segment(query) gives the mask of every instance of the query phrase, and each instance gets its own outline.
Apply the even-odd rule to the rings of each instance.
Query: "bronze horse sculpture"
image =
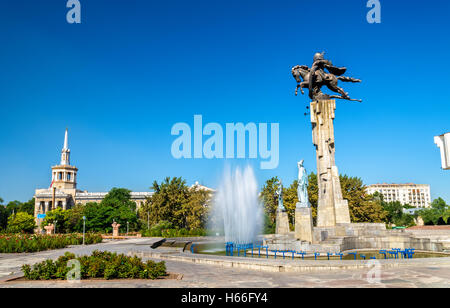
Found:
[[[330,61],[323,59],[323,54],[318,53],[314,57],[314,62],[311,69],[305,65],[297,65],[292,68],[292,75],[296,79],[297,83],[295,95],[298,95],[298,91],[300,88],[301,93],[304,94],[303,88],[309,88],[309,96],[312,100],[331,99],[335,98],[361,102],[363,100],[355,99],[351,99],[348,94],[348,93],[338,86],[338,81],[357,83],[362,81],[358,79],[344,76],[340,76],[346,71],[346,68],[339,68],[332,65]],[[322,86],[327,86],[331,91],[341,94],[339,95],[332,95],[324,94],[321,90]],[[329,71],[329,73],[325,72],[325,69]]]

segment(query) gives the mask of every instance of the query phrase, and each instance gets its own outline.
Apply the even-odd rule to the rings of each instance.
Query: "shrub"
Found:
[[[142,236],[147,237],[164,237],[168,238],[175,237],[180,237],[201,236],[205,236],[207,233],[205,229],[196,229],[188,230],[183,228],[181,229],[155,229],[151,228],[150,230],[142,230],[141,232]]]
[[[83,243],[83,238],[82,234],[74,234],[42,235],[18,234],[12,234],[8,235],[0,235],[0,253],[13,253],[34,252],[52,249],[56,249],[65,248],[70,245],[79,245]],[[91,244],[100,243],[102,240],[101,234],[85,233],[85,244],[89,245]]]
[[[58,279],[65,280],[67,274],[70,269],[67,266],[68,261],[72,259],[77,259],[80,263],[80,273],[81,279],[91,279],[95,278],[114,279],[155,279],[167,275],[164,261],[156,263],[150,260],[143,262],[141,258],[136,257],[130,257],[123,254],[119,254],[110,252],[96,250],[89,256],[85,256],[77,257],[73,254],[66,252],[64,256],[59,257],[56,261],[48,260],[36,264],[32,266],[27,264],[22,266],[22,270],[26,279],[33,280],[41,280]]]

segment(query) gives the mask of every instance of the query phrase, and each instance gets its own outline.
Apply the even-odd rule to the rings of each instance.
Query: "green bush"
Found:
[[[82,234],[68,234],[46,235],[15,234],[14,234],[0,235],[0,253],[13,253],[34,252],[52,249],[56,249],[65,248],[70,245],[79,245],[83,243],[83,238]],[[91,244],[100,243],[102,239],[101,235],[92,233],[85,233],[85,244],[89,245]]]
[[[68,272],[71,269],[67,267],[68,260],[77,259],[80,263],[80,275],[81,279],[91,279],[95,278],[114,279],[156,279],[167,275],[164,261],[156,262],[149,260],[143,263],[142,258],[125,256],[124,254],[120,254],[109,252],[96,250],[89,256],[83,256],[75,257],[73,253],[66,252],[64,256],[59,257],[57,261],[47,260],[32,266],[28,265],[23,265],[22,270],[26,279],[33,280],[43,280],[58,279],[65,280]]]
[[[151,228],[150,230],[142,230],[141,232],[142,236],[147,237],[164,237],[168,238],[177,237],[181,237],[202,236],[206,236],[207,234],[206,230],[204,229],[196,229],[188,230],[183,228],[179,229],[172,229],[174,228],[166,229],[161,229],[157,228],[155,229]]]

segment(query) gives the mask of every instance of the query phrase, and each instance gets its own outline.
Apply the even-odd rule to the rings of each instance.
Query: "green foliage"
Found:
[[[23,203],[19,201],[10,201],[6,207],[9,216],[15,213],[22,212],[28,213],[30,215],[34,215],[35,200],[34,198],[30,200],[24,203]]]
[[[143,237],[163,237],[167,238],[180,237],[185,237],[206,236],[208,232],[204,229],[192,229],[190,230],[182,228],[180,229],[176,229],[171,228],[171,229],[154,230],[150,229],[151,230],[145,230],[141,231]]]
[[[276,223],[272,221],[272,220],[268,214],[264,212],[264,217],[263,215],[264,223],[263,234],[274,234],[276,230]]]
[[[111,233],[112,229],[111,225],[115,221],[121,225],[121,228],[126,228],[127,222],[129,223],[129,231],[136,231],[139,227],[136,212],[136,205],[130,198],[130,190],[119,188],[113,188],[100,203],[87,203],[84,208],[83,215],[86,216],[86,230],[97,232],[102,232]],[[72,217],[73,220],[70,224],[74,225],[77,229],[82,228],[81,213],[80,208]]]
[[[85,256],[75,257],[73,253],[66,252],[64,256],[59,257],[57,261],[47,260],[32,266],[28,265],[23,265],[22,270],[26,279],[35,280],[65,279],[70,268],[66,267],[69,260],[75,259],[80,262],[80,269],[81,279],[91,279],[95,278],[114,279],[156,279],[167,275],[165,263],[162,261],[157,263],[151,260],[143,262],[141,258],[135,257],[131,257],[121,254],[104,251],[103,252],[96,250],[89,256]]]
[[[308,185],[307,189],[308,193],[308,198],[311,205],[313,222],[316,223],[317,219],[317,215],[318,197],[319,191],[318,187],[317,176],[315,173],[311,172],[308,176]]]
[[[68,271],[71,269],[67,267],[68,260],[77,259],[80,263],[80,279],[87,279],[99,278],[110,279],[156,279],[167,275],[165,262],[163,261],[157,263],[153,261],[142,262],[142,259],[137,257],[129,257],[123,254],[95,250],[90,256],[75,257],[74,254],[67,252],[56,261],[48,260],[38,263],[32,266],[26,264],[22,266],[22,270],[26,279],[31,280],[37,280],[66,279]]]
[[[279,185],[279,181],[277,177],[274,177],[266,181],[263,187],[260,195],[260,199],[264,207],[264,212],[268,217],[272,223],[269,225],[275,224],[276,220],[276,213],[278,205],[278,197],[276,192]]]
[[[348,201],[351,221],[355,223],[371,222],[372,223],[379,223],[385,221],[386,214],[380,202],[372,196],[366,193],[366,188],[360,178],[354,177],[350,177],[346,175],[341,175],[340,178],[343,198]]]
[[[31,233],[33,232],[35,227],[36,227],[34,217],[31,215],[25,212],[18,212],[18,213],[11,215],[8,219],[7,228],[7,232],[10,233]]]
[[[0,253],[14,253],[35,252],[52,249],[57,249],[64,248],[70,245],[81,245],[83,242],[83,237],[81,234],[57,235],[46,235],[10,234],[8,235],[0,235]],[[101,235],[97,234],[85,233],[85,244],[89,245],[90,244],[100,243],[102,239]]]
[[[154,182],[152,188],[155,192],[140,209],[139,214],[142,224],[146,226],[147,220],[152,227],[163,221],[168,222],[175,229],[183,229],[192,230],[204,228],[211,197],[210,192],[199,189],[188,187],[184,179],[177,177],[171,178],[167,177],[161,184]]]
[[[349,201],[349,209],[352,222],[383,222],[386,214],[380,202],[365,193],[365,187],[361,179],[344,175],[340,177],[343,198]],[[276,211],[278,204],[276,192],[278,185],[278,178],[274,177],[266,181],[261,192],[261,198],[264,205],[264,211],[274,225],[276,216]],[[293,229],[295,222],[295,210],[298,200],[297,191],[298,181],[296,180],[288,187],[283,187],[283,203],[287,211],[290,221],[291,229]],[[308,195],[312,210],[312,214],[314,222],[317,220],[318,190],[317,175],[311,172],[308,177]]]
[[[47,212],[45,217],[42,223],[42,226],[47,226],[56,222],[56,226],[57,230],[54,231],[58,232],[65,231],[66,215],[69,210],[64,210],[61,208],[57,208],[55,209]]]
[[[6,229],[7,225],[8,217],[8,213],[6,207],[0,204],[0,230]]]
[[[391,225],[410,227],[415,225],[415,219],[418,215],[413,215],[406,213],[404,213],[404,209],[415,208],[407,204],[403,206],[399,201],[391,202],[384,202],[383,195],[378,192],[375,192],[372,197],[376,201],[380,203],[383,208],[385,212],[385,216],[384,220],[387,224]]]
[[[84,206],[80,204],[79,204],[68,210],[67,209],[64,215],[64,225],[62,231],[66,233],[78,232],[82,232],[83,230],[83,221],[82,217],[84,216]]]
[[[422,217],[423,220],[426,225],[439,225],[450,224],[450,219],[449,221],[450,213],[450,206],[446,204],[446,202],[442,198],[438,198],[432,201],[431,208],[420,210],[417,214]]]
[[[5,201],[4,200],[0,198],[0,230],[5,229],[7,228],[8,220],[13,214],[18,214],[16,213],[22,212],[26,213],[32,216],[34,215],[34,210],[35,200],[34,198],[24,203],[23,203],[19,201],[12,201],[10,202],[5,206],[1,204]],[[14,231],[17,228],[13,228]],[[22,231],[18,231],[16,232],[20,232]],[[13,219],[12,217],[11,220]]]

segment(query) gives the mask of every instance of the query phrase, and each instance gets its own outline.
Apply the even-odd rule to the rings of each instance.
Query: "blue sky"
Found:
[[[66,1],[1,0],[0,8],[0,196],[7,201],[18,199],[24,201],[32,197],[35,189],[49,187],[51,166],[59,163],[65,127],[69,128],[72,163],[79,168],[78,187],[91,191],[106,191],[113,187],[126,187],[135,191],[148,191],[153,181],[169,176],[183,176],[190,185],[196,181],[216,188],[226,160],[175,160],[169,151],[175,137],[169,133],[176,122],[193,123],[194,114],[202,114],[204,122],[280,123],[280,163],[276,170],[259,170],[259,160],[236,160],[233,164],[253,164],[260,186],[271,176],[280,176],[286,184],[297,178],[297,160],[304,158],[306,168],[310,171],[316,168],[309,118],[302,115],[309,100],[307,96],[294,97],[295,82],[290,73],[291,67],[297,64],[310,65],[315,52],[324,50],[335,65],[348,67],[347,75],[364,79],[362,84],[344,86],[353,97],[365,99],[363,103],[338,101],[335,120],[336,160],[340,173],[361,177],[366,184],[385,182],[430,184],[433,198],[441,196],[450,203],[450,172],[441,171],[439,151],[432,137],[450,131],[450,63],[448,53],[450,46],[449,1],[382,1],[382,24],[367,24],[366,0],[226,1],[180,1],[82,0],[82,24],[67,24],[66,19]]]

